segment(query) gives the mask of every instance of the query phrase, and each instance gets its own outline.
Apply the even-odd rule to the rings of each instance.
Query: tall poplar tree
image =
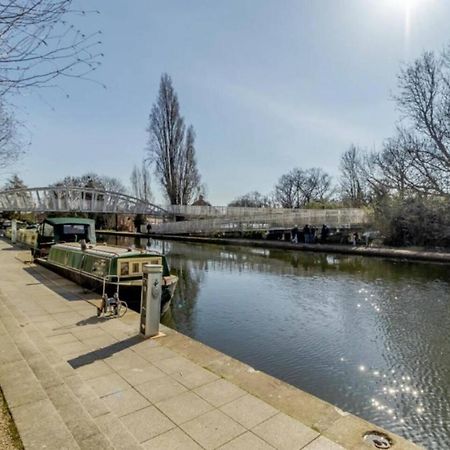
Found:
[[[192,201],[196,191],[200,186],[200,176],[198,171],[195,150],[195,134],[192,126],[186,127],[183,118],[180,113],[180,109],[177,95],[173,87],[171,77],[167,74],[163,74],[161,78],[158,97],[151,110],[148,129],[149,135],[148,151],[149,159],[154,166],[155,172],[166,196],[171,204],[186,205]]]

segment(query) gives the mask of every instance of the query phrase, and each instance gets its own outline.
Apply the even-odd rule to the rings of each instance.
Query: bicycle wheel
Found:
[[[118,317],[122,317],[126,314],[128,307],[126,302],[120,300],[117,307],[117,315]]]

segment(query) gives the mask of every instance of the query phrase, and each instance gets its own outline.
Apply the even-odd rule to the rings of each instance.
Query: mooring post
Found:
[[[16,219],[12,219],[11,222],[11,241],[14,245],[16,243],[17,239],[17,221]]]
[[[159,334],[160,315],[161,307],[162,266],[157,264],[147,264],[143,266],[143,281],[141,299],[141,309],[140,334],[146,337],[151,337]]]

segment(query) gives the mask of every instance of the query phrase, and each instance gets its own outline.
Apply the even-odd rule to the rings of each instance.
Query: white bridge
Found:
[[[302,227],[307,224],[320,229],[324,223],[332,229],[359,229],[368,227],[371,221],[371,216],[366,210],[357,208],[339,209],[295,209],[271,208],[192,206],[173,206],[164,207],[174,215],[189,220],[164,222],[153,225],[152,231],[161,234],[193,234],[200,235],[223,234],[266,231],[272,228],[290,229],[295,225]]]
[[[46,213],[47,212],[75,212],[98,213],[131,214],[140,214],[156,216],[166,216],[171,214],[161,207],[145,201],[125,194],[89,188],[69,187],[39,187],[37,188],[15,189],[0,191],[0,212],[5,211]]]
[[[71,187],[41,187],[0,191],[0,212],[34,212],[38,213],[57,212],[75,212],[117,214],[140,214],[161,218],[152,227],[153,232],[164,234],[221,234],[252,231],[265,231],[271,228],[290,228],[295,225],[302,227],[307,224],[317,227],[325,224],[332,228],[361,228],[370,223],[370,216],[365,209],[299,209],[265,208],[173,205],[165,206],[156,205],[125,194],[89,188]]]

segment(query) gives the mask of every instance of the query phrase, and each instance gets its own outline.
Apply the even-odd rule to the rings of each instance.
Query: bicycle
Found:
[[[123,317],[126,313],[128,309],[127,303],[119,299],[117,291],[112,297],[108,297],[106,293],[102,295],[102,301],[101,306],[97,308],[97,317],[100,317],[102,313],[106,316],[106,315],[110,316]]]

